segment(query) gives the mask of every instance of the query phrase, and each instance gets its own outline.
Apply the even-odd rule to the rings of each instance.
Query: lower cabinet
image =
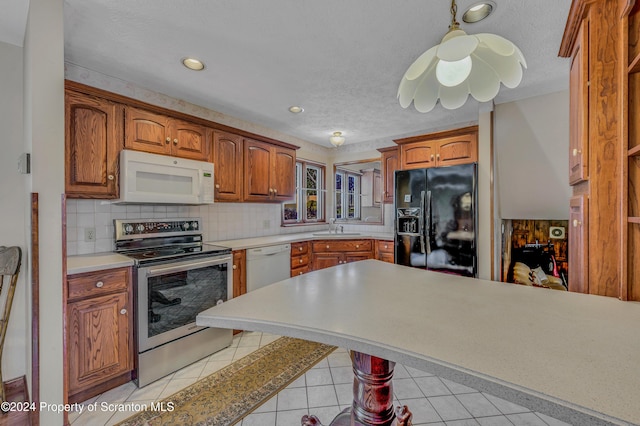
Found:
[[[391,263],[395,263],[394,260],[394,241],[380,240],[376,240],[375,255],[375,259]]]
[[[291,243],[291,271],[290,276],[292,277],[305,274],[311,270],[311,263],[310,261],[311,257],[309,248],[310,244],[308,241]]]
[[[234,250],[232,253],[232,265],[233,293],[233,297],[236,297],[246,293],[247,292],[246,279],[246,250]],[[239,333],[243,330],[234,330],[234,335]]]
[[[317,270],[346,263],[374,258],[373,240],[348,240],[336,239],[334,240],[318,240],[312,242],[312,269]]]
[[[133,321],[131,289],[131,268],[118,268],[108,270],[72,275],[67,277],[67,309],[66,348],[68,383],[68,403],[80,402],[127,382],[131,380],[131,374],[133,367]]]

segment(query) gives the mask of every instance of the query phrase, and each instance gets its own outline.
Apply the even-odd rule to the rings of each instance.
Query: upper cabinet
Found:
[[[477,134],[477,125],[464,128],[395,140],[400,147],[400,168],[404,170],[420,168],[439,167],[477,162],[478,155]]]
[[[588,175],[588,137],[589,103],[589,20],[586,16],[581,24],[571,56],[570,79],[570,119],[569,158],[569,183],[573,185],[587,179]]]
[[[198,124],[133,107],[127,106],[125,113],[125,148],[159,154],[171,155],[183,158],[204,161],[211,161],[210,154],[210,147],[207,138],[207,128]]]
[[[295,195],[295,167],[296,155],[294,149],[279,146],[264,142],[248,139],[244,139],[244,201],[258,201],[267,202],[276,201],[280,202],[292,199]]]
[[[72,91],[65,90],[65,192],[69,198],[93,198],[114,199],[118,198],[118,156],[123,144],[123,130],[122,126],[123,109],[122,105],[100,98]]]
[[[238,202],[242,201],[243,195],[243,140],[241,136],[230,133],[219,131],[213,131],[213,150],[214,178],[215,182],[214,189],[215,201],[229,201]]]
[[[395,176],[395,171],[399,169],[400,161],[399,147],[396,146],[392,147],[377,149],[381,153],[381,157],[383,180],[383,185],[382,202],[388,204],[394,204],[394,198]]]

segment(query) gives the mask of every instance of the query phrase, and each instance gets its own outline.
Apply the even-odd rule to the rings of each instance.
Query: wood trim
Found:
[[[622,12],[621,13],[622,17],[627,17],[631,13],[633,9],[636,4],[636,0],[626,0],[626,2],[623,2]]]
[[[382,153],[385,152],[392,152],[397,150],[399,148],[396,146],[393,146],[389,147],[379,148],[376,150]]]
[[[628,157],[639,156],[640,154],[640,144],[636,146],[635,147],[628,150],[627,155]]]
[[[80,83],[69,80],[65,80],[65,90],[70,90],[98,97],[129,106],[145,109],[149,111],[181,119],[215,129],[228,132],[245,137],[287,148],[296,150],[300,148],[299,146],[242,130],[177,111],[171,110],[114,93]]]
[[[567,58],[571,56],[574,45],[583,19],[588,11],[588,7],[597,0],[573,0],[568,16],[564,32],[559,51],[558,56]]]
[[[396,144],[400,145],[417,142],[427,141],[459,136],[463,135],[467,135],[471,133],[478,133],[478,125],[461,128],[454,129],[410,137],[394,140]]]
[[[31,347],[31,359],[32,379],[31,384],[32,402],[39,406],[40,398],[39,386],[40,380],[39,370],[40,372],[39,361],[40,352],[39,349],[39,317],[40,311],[39,296],[40,298],[39,287],[40,283],[39,276],[39,202],[38,193],[31,193],[31,277],[31,298],[32,312],[31,335],[32,340]],[[39,426],[39,416],[37,413],[31,416],[31,424],[35,426]]]
[[[63,325],[63,403],[68,404],[68,389],[69,385],[68,381],[68,377],[67,346],[67,296],[68,292],[66,290],[67,284],[67,227],[66,204],[66,194],[61,194],[62,236],[62,275],[63,291],[62,290]],[[63,425],[69,425],[68,413],[66,409],[63,413]]]
[[[490,155],[489,173],[490,195],[490,216],[491,224],[490,222],[491,248],[491,267],[490,272],[491,276],[491,280],[496,280],[495,271],[495,251],[496,247],[495,240],[495,215],[494,204],[495,200],[494,185],[494,118],[494,111],[490,111],[490,123],[491,123],[489,140],[490,146],[489,145]]]

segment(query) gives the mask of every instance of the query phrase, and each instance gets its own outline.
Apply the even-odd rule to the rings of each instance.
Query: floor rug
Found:
[[[116,426],[205,425],[225,426],[234,424],[299,377],[333,351],[336,347],[288,337],[282,337],[239,360],[163,400],[164,411],[150,409],[141,412],[121,422]],[[170,402],[173,406],[173,411],[166,410]]]

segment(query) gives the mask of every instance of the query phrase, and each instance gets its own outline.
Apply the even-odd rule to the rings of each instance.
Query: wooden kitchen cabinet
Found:
[[[244,294],[247,292],[246,277],[246,250],[234,250],[232,253],[233,261],[232,259],[233,265],[232,267],[233,271],[233,298]]]
[[[318,240],[312,242],[312,270],[318,270],[337,265],[361,260],[372,259],[374,255],[372,240],[353,240],[333,239],[331,240]]]
[[[400,169],[404,170],[420,168],[439,167],[477,162],[478,153],[477,138],[478,126],[464,128],[395,140],[400,147]]]
[[[574,292],[589,293],[588,268],[588,198],[585,194],[573,197],[570,200],[569,235],[568,242],[570,255],[568,259],[568,290]]]
[[[292,199],[295,195],[295,170],[296,156],[295,149],[279,146],[264,142],[244,138],[244,201],[280,202]]]
[[[118,174],[118,155],[123,146],[123,106],[113,102],[89,95],[72,91],[66,89],[65,94],[65,192],[68,198],[86,198],[117,199],[119,195]]]
[[[227,201],[240,202],[243,198],[243,140],[241,136],[226,132],[217,131],[212,131],[214,174],[215,185],[214,194],[216,201]]]
[[[381,153],[381,157],[383,181],[383,191],[382,202],[386,204],[394,204],[395,178],[395,171],[399,169],[400,163],[400,154],[398,145],[393,147],[381,148],[377,150]]]
[[[589,20],[587,16],[581,23],[571,57],[570,78],[570,126],[569,149],[569,183],[573,185],[588,179],[588,135],[589,113],[589,42]]]
[[[376,240],[375,249],[375,259],[383,261],[390,263],[395,263],[394,248],[394,241],[390,240]]]
[[[119,268],[67,276],[66,347],[68,386],[68,399],[70,403],[80,402],[130,381],[133,367],[133,319],[131,289],[131,268]]]
[[[207,138],[207,130],[205,126],[138,108],[128,106],[125,111],[125,148],[158,154],[170,155],[182,158],[204,161],[211,161],[209,142]]]
[[[305,274],[311,270],[311,257],[310,244],[308,241],[291,243],[291,271],[290,276],[292,277]]]

